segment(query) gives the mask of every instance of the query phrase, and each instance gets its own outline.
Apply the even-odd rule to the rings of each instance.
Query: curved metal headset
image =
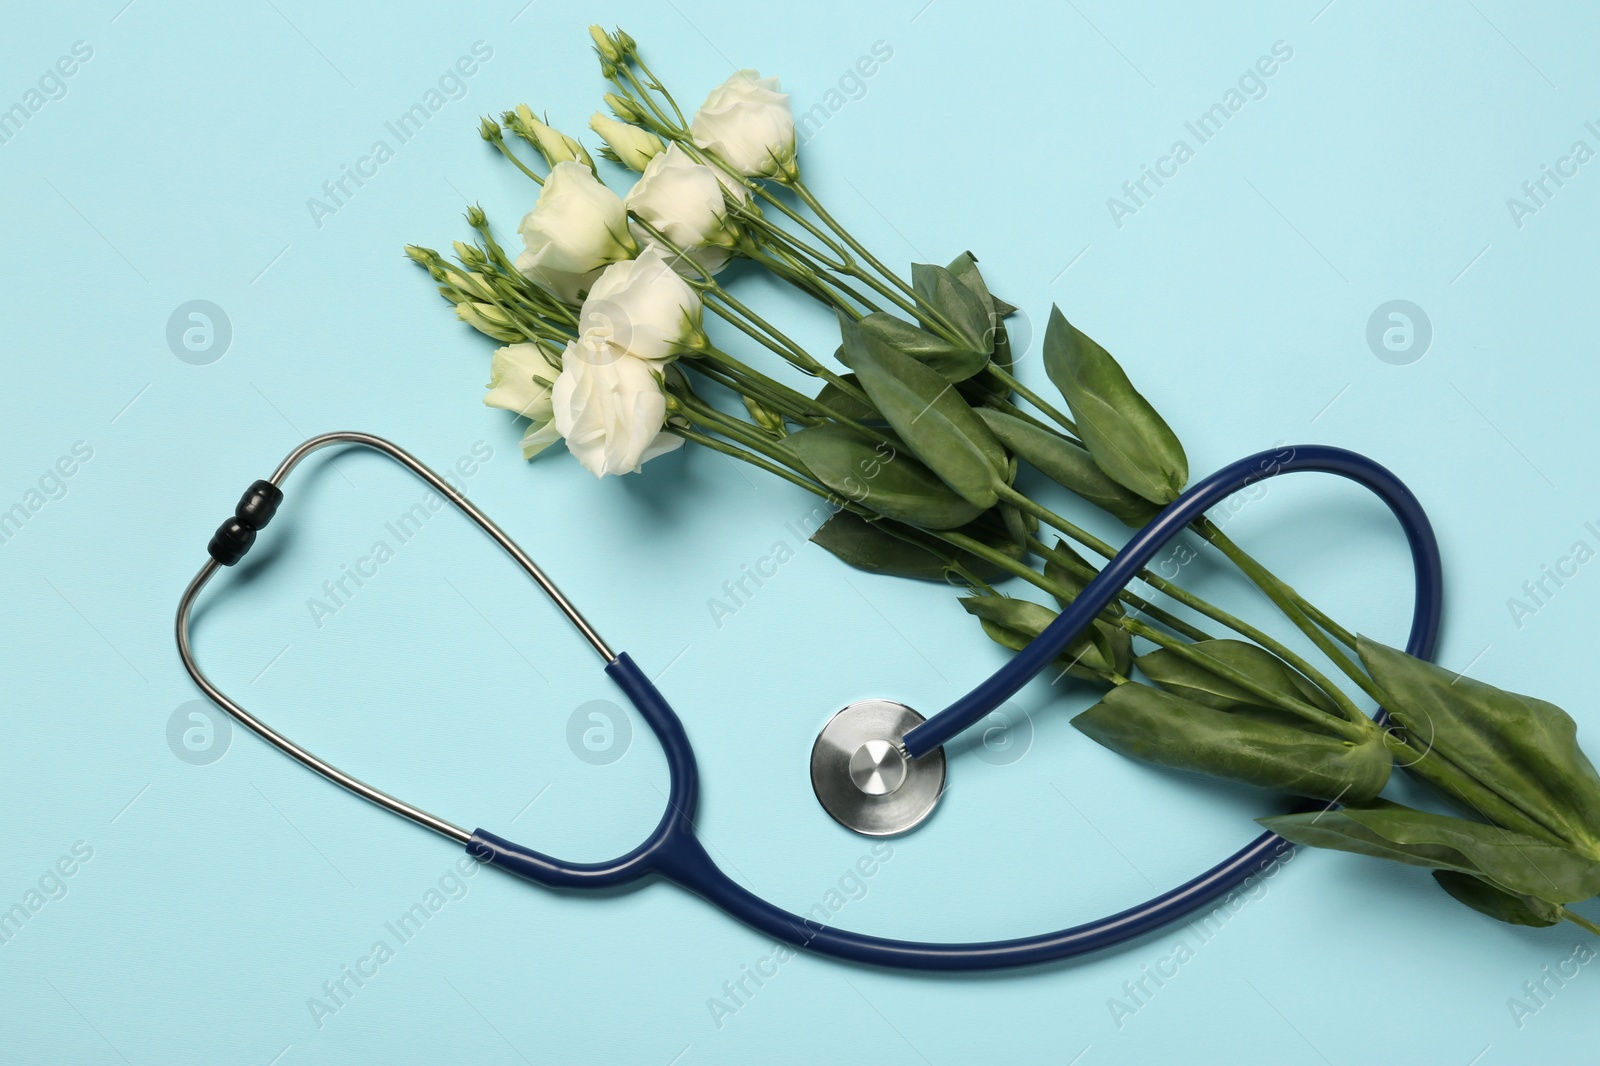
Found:
[[[751,927],[795,947],[860,963],[915,970],[975,970],[1020,967],[1064,959],[1136,938],[1222,897],[1293,845],[1267,832],[1218,865],[1162,895],[1103,919],[1049,933],[1003,941],[968,943],[928,943],[882,938],[830,927],[783,910],[745,890],[720,870],[696,838],[694,826],[699,790],[697,763],[682,723],[648,678],[625,653],[616,655],[524,551],[466,498],[416,458],[385,439],[358,432],[336,432],[311,438],[292,451],[268,479],[254,483],[208,545],[210,557],[185,590],[176,613],[176,638],[181,661],[202,691],[235,719],[299,762],[359,796],[465,846],[471,855],[547,887],[569,889],[613,886],[655,874],[686,888]],[[524,847],[485,830],[469,831],[374,788],[312,754],[252,715],[209,680],[193,657],[189,619],[197,596],[219,569],[241,559],[282,502],[281,484],[307,454],[334,444],[356,444],[380,451],[405,466],[471,518],[524,569],[603,659],[606,671],[656,735],[666,756],[671,782],[665,813],[651,834],[636,848],[609,862],[572,864]],[[1400,520],[1412,551],[1417,595],[1407,652],[1426,659],[1433,654],[1440,619],[1442,575],[1436,540],[1419,502],[1391,472],[1356,453],[1324,446],[1306,446],[1249,456],[1196,483],[1134,536],[1047,629],[973,692],[903,736],[903,750],[913,758],[925,756],[983,718],[1057,657],[1163,546],[1209,508],[1256,481],[1297,470],[1335,473],[1372,489]]]

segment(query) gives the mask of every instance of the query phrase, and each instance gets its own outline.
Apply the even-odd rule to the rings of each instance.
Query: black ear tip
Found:
[[[223,566],[231,566],[238,562],[247,552],[255,540],[256,530],[235,517],[227,520],[220,526],[210,540],[207,550],[211,557]]]
[[[257,530],[265,527],[275,514],[283,498],[282,490],[267,480],[256,480],[241,498],[236,508],[235,517],[241,522]]]
[[[267,480],[256,480],[247,490],[236,507],[234,516],[224,522],[217,530],[208,544],[208,553],[221,565],[232,566],[246,554],[254,542],[257,530],[263,528],[271,521],[283,499],[283,493],[279,487]]]

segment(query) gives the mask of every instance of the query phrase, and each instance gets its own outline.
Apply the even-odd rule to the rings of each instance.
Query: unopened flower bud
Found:
[[[594,169],[594,161],[580,143],[541,121],[525,103],[516,107],[513,129],[538,150],[552,168],[560,162],[577,162]]]
[[[624,53],[616,41],[599,25],[590,25],[589,33],[596,49],[603,59],[616,63],[622,61]]]
[[[491,117],[483,116],[480,125],[480,135],[486,142],[497,143],[502,140],[503,134],[500,126]]]
[[[514,343],[525,339],[515,330],[510,327],[502,312],[491,304],[462,302],[455,305],[458,318],[484,334],[496,339]],[[493,310],[503,321],[498,322],[491,320],[482,311],[486,308]]]
[[[637,123],[644,119],[644,112],[638,103],[630,97],[611,92],[606,92],[603,97],[604,101],[618,119],[627,122]]]
[[[596,111],[589,121],[589,128],[599,135],[606,144],[604,154],[632,170],[642,172],[651,159],[665,151],[666,147],[659,137],[642,128],[612,119]]]
[[[425,247],[414,245],[405,245],[404,251],[408,258],[422,266],[426,267],[436,262],[439,258],[438,253]]]

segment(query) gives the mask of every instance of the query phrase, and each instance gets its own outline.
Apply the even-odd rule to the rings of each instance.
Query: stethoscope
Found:
[[[465,846],[471,856],[553,889],[593,889],[617,886],[655,874],[684,887],[755,930],[794,947],[859,963],[915,970],[983,970],[1047,963],[1098,950],[1148,933],[1219,898],[1271,864],[1292,845],[1267,832],[1208,871],[1152,899],[1097,921],[1034,936],[993,942],[927,943],[878,937],[837,929],[788,912],[752,894],[721,871],[695,835],[699,788],[697,764],[683,724],[654,685],[626,653],[615,653],[537,565],[510,537],[445,480],[397,445],[368,433],[338,432],[314,437],[295,448],[268,479],[254,482],[208,544],[209,558],[183,594],[176,616],[176,639],[182,662],[200,688],[235,719],[301,763],[359,796]],[[652,833],[636,848],[609,862],[570,863],[514,843],[486,830],[469,831],[368,785],[316,756],[265,724],[214,686],[195,661],[190,642],[190,609],[216,572],[241,560],[284,499],[280,485],[308,454],[334,444],[357,444],[382,452],[406,467],[471,518],[524,569],[599,655],[607,673],[659,739],[671,774],[666,810]],[[819,801],[840,824],[872,836],[902,832],[924,821],[943,791],[946,769],[942,746],[987,716],[1056,658],[1160,549],[1192,521],[1236,492],[1264,479],[1299,470],[1337,474],[1370,488],[1397,516],[1410,543],[1416,586],[1413,622],[1406,649],[1413,656],[1432,658],[1440,619],[1442,574],[1436,538],[1418,500],[1392,473],[1358,454],[1325,445],[1261,452],[1231,464],[1193,485],[1133,537],[1050,626],[978,687],[927,721],[902,704],[876,699],[853,704],[829,719],[812,750],[811,776]]]

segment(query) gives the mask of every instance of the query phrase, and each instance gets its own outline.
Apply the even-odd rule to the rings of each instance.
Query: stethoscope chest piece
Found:
[[[924,722],[924,717],[905,705],[885,700],[867,700],[849,705],[830,719],[817,737],[810,758],[810,777],[818,801],[831,817],[850,830],[869,836],[886,836],[905,832],[923,822],[935,807],[945,785],[946,765],[942,747],[918,759],[909,758],[901,742],[907,732]]]

